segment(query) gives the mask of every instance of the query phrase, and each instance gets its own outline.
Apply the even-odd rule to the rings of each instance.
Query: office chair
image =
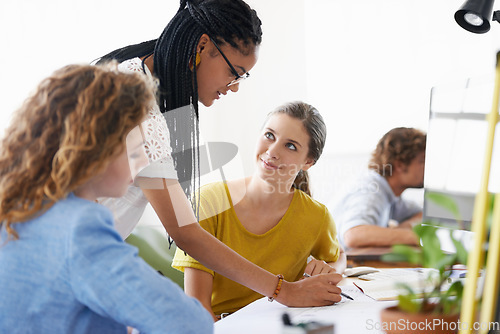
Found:
[[[173,243],[170,248],[167,237],[164,232],[160,232],[157,228],[150,226],[137,226],[125,240],[128,243],[138,248],[140,257],[152,267],[160,273],[174,282],[183,288],[184,277],[183,273],[171,267],[171,265],[175,252],[176,247]]]

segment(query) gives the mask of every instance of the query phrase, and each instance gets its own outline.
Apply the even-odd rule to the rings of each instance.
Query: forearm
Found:
[[[417,214],[400,223],[398,227],[399,228],[413,228],[414,225],[422,222],[423,215],[421,211],[420,213]]]
[[[276,276],[248,261],[222,243],[195,223],[188,226],[182,227],[178,237],[186,252],[205,266],[232,280],[237,282],[265,296],[272,296],[279,280]],[[339,295],[340,291],[335,285],[343,278],[337,274],[327,274],[315,280],[308,279],[307,282],[297,282],[291,283],[283,280],[281,290],[276,300],[284,305],[301,307],[329,305],[340,300]]]
[[[344,233],[344,241],[347,247],[351,248],[366,247],[385,247],[397,244],[418,245],[419,241],[417,237],[411,229],[386,228],[372,225],[360,225],[362,226],[357,226],[350,229]]]
[[[214,322],[218,320],[212,309],[211,300],[212,293],[213,287],[213,276],[209,273],[195,268],[185,267],[184,270],[184,290],[187,295],[198,299],[205,308],[212,316]]]
[[[154,189],[142,188],[145,195],[151,204],[168,233],[175,241],[178,247],[182,249],[205,266],[232,280],[241,284],[265,296],[272,296],[278,284],[278,278],[273,274],[257,266],[239,255],[202,228],[196,221],[192,212],[188,214],[190,206],[178,184],[174,182],[173,186],[169,185],[164,189]],[[332,273],[318,276],[305,282],[283,282],[280,292],[276,300],[281,303],[288,306],[318,306],[329,305],[340,300],[340,289],[334,285],[342,279],[340,275]],[[175,210],[172,202],[178,206]],[[174,200],[170,199],[175,196]]]
[[[276,276],[245,259],[221,242],[201,227],[192,213],[190,218],[186,212],[190,209],[189,203],[176,183],[169,185],[168,189],[143,189],[144,194],[151,204],[167,232],[174,240],[177,246],[204,265],[222,275],[266,296],[272,296],[278,280]],[[172,202],[178,206],[174,210]]]
[[[276,276],[261,268],[244,258],[207,232],[198,224],[192,224],[181,228],[175,235],[171,235],[178,247],[185,251],[191,256],[208,268],[263,295],[268,296],[272,296],[278,280]]]

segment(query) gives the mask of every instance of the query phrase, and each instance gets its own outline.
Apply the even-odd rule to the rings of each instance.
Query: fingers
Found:
[[[324,261],[313,259],[306,267],[305,272],[312,276],[326,273],[330,273],[335,272],[335,269],[329,265]]]
[[[340,294],[341,294],[341,290],[338,286],[330,285],[327,289],[327,293],[323,294],[323,300],[321,301],[323,306],[328,305],[332,305],[332,304],[340,302],[342,298]]]
[[[343,278],[344,277],[340,274],[333,272],[332,273],[322,274],[321,277],[324,277],[331,285],[335,285],[339,283]]]
[[[312,273],[314,269],[315,265],[315,260],[313,259],[312,261],[307,264],[305,270],[304,269],[304,274],[306,274],[310,276],[312,276]]]
[[[331,305],[342,300],[341,294],[341,289],[335,285],[342,279],[342,275],[335,273],[328,273],[326,274],[320,274],[294,282],[285,282],[279,297],[281,298],[280,302],[288,306],[297,307],[322,306]]]
[[[327,306],[335,304],[341,301],[342,298],[341,295],[337,295],[331,294],[332,295],[328,295],[328,299],[326,299],[320,302],[318,306]]]
[[[325,300],[328,302],[336,303],[341,301],[342,297],[341,296],[342,289],[337,286],[330,283],[329,282],[327,290],[328,292],[328,298]]]
[[[312,287],[317,296],[316,297],[319,305],[330,305],[338,302],[342,299],[341,295],[341,290],[338,286],[334,285],[341,280],[342,276],[336,273],[331,273],[327,274],[323,274],[317,275],[307,279],[312,281],[317,280]]]
[[[335,285],[332,285],[330,284],[327,290],[328,290],[329,293],[333,294],[340,295],[342,291],[341,288]]]
[[[335,285],[340,282],[343,278],[343,276],[342,275],[335,272],[335,270],[334,270],[331,272],[325,273],[321,273],[313,276],[315,277],[320,275],[331,284]],[[305,272],[304,275],[306,277],[311,277],[314,275],[310,275]]]

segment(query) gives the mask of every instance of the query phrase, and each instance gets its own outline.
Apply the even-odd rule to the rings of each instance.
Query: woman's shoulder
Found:
[[[239,179],[237,180],[225,181],[221,181],[209,183],[200,187],[200,196],[203,198],[209,198],[222,199],[225,201],[228,199],[235,204],[243,197],[246,192],[247,179]]]
[[[106,220],[110,218],[110,216],[112,220],[112,215],[110,211],[104,206],[99,204],[79,197],[71,193],[65,198],[57,202],[54,206],[54,210],[56,210],[58,214],[66,215],[70,219],[72,218],[76,220],[80,217],[87,217],[91,216],[96,217],[101,217]]]
[[[205,200],[214,201],[219,200],[227,198],[227,186],[225,182],[219,181],[221,182],[215,182],[209,183],[200,187],[199,194],[201,199],[207,201]]]
[[[64,198],[59,200],[42,213],[33,219],[34,224],[29,224],[35,229],[43,225],[46,230],[56,231],[60,235],[67,233],[71,234],[82,226],[113,226],[113,217],[111,212],[103,206],[94,202],[80,198],[71,193]]]
[[[231,198],[227,186],[225,182],[214,182],[205,185],[200,188],[200,220],[208,219],[208,218],[217,216],[219,214],[231,208]]]
[[[326,205],[313,198],[301,190],[295,189],[295,196],[297,199],[296,204],[301,206],[305,211],[306,209],[309,213],[314,212],[315,212],[319,214],[326,214],[324,213],[329,211]]]
[[[144,73],[143,67],[142,66],[142,62],[140,58],[136,57],[137,58],[132,58],[124,61],[119,64],[118,67],[120,71],[127,72],[139,72]]]

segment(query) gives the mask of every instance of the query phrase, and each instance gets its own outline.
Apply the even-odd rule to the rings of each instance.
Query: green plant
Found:
[[[461,242],[456,240],[453,236],[453,230],[450,230],[450,237],[456,249],[455,253],[450,254],[442,251],[440,242],[436,232],[438,224],[431,221],[426,221],[414,227],[414,231],[421,241],[420,246],[416,247],[404,245],[396,245],[392,247],[392,252],[382,257],[383,261],[406,262],[423,267],[436,269],[436,274],[427,278],[427,283],[433,289],[427,289],[421,293],[416,293],[412,287],[405,283],[398,284],[400,288],[404,289],[405,293],[398,296],[398,306],[401,310],[412,313],[427,312],[431,309],[433,313],[450,314],[454,314],[459,312],[462,298],[463,286],[462,281],[458,280],[454,281],[449,287],[445,289],[449,284],[449,280],[451,273],[451,269],[454,264],[466,264],[468,254]],[[453,200],[443,195],[433,193],[427,198],[450,211],[456,217],[457,221],[461,221],[458,209]]]

